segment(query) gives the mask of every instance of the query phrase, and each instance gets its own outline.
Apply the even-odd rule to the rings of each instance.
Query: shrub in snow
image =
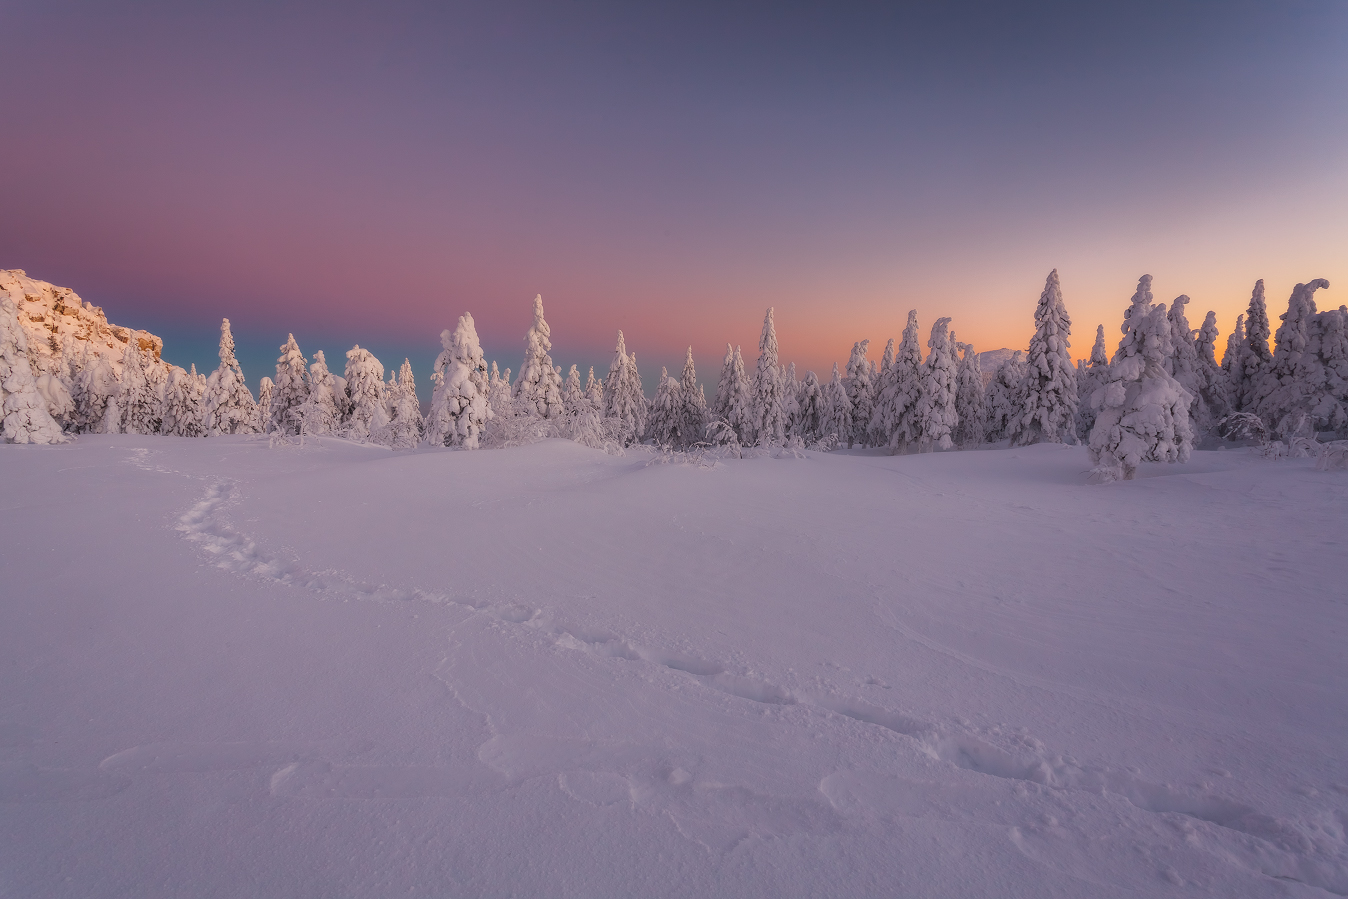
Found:
[[[396,449],[413,449],[420,443],[424,432],[424,423],[416,390],[415,380],[409,360],[405,358],[400,370],[394,375],[385,391],[388,413],[388,424],[378,441]]]
[[[302,411],[310,395],[310,381],[307,363],[292,334],[288,334],[288,341],[280,347],[281,355],[277,360],[276,373],[271,401],[265,405],[259,402],[269,418],[268,431],[284,435],[300,435],[303,421]]]
[[[1320,344],[1321,330],[1313,295],[1315,290],[1329,287],[1329,281],[1317,279],[1305,284],[1297,284],[1291,295],[1287,312],[1280,317],[1281,323],[1275,337],[1275,347],[1270,364],[1264,367],[1255,387],[1253,409],[1277,436],[1285,441],[1294,436],[1313,434],[1315,428],[1314,411],[1326,393],[1326,379]]]
[[[334,436],[341,424],[341,407],[338,394],[344,395],[344,391],[338,386],[337,380],[328,369],[323,351],[315,351],[313,363],[309,366],[309,395],[301,405],[298,413],[301,424],[301,434],[309,436]]]
[[[1103,325],[1098,325],[1096,336],[1089,360],[1084,360],[1078,364],[1076,374],[1078,401],[1076,419],[1076,435],[1079,441],[1087,441],[1095,420],[1095,411],[1090,402],[1090,398],[1096,390],[1108,381],[1109,358],[1106,350]]]
[[[125,350],[122,362],[122,374],[118,387],[116,402],[120,417],[117,427],[119,433],[146,435],[160,433],[162,421],[162,407],[163,399],[156,387],[147,378],[144,354],[133,335]]]
[[[175,365],[170,369],[167,381],[161,432],[167,435],[194,437],[204,436],[204,416],[203,407],[204,379],[198,375],[193,364],[190,373]]]
[[[553,365],[550,355],[551,346],[549,325],[545,321],[541,295],[537,295],[534,302],[534,320],[526,336],[526,350],[519,374],[513,389],[513,397],[517,413],[549,419],[559,418],[563,412],[560,377]]]
[[[1027,368],[1021,351],[1017,350],[999,366],[988,387],[986,398],[987,418],[987,440],[994,441],[1005,439],[1013,422],[1023,411],[1020,392],[1027,376]]]
[[[769,307],[766,312],[759,347],[760,352],[752,385],[751,418],[747,432],[754,444],[764,446],[779,446],[785,443],[788,427],[787,401],[785,380],[778,364],[778,346],[773,318],[773,308]]]
[[[16,305],[7,292],[0,295],[0,436],[6,443],[35,444],[52,444],[64,442],[68,439],[49,412],[47,403],[37,389],[29,356],[27,338],[19,319]]]
[[[752,430],[751,420],[752,390],[745,372],[740,348],[727,344],[727,350],[714,402],[710,411],[711,419],[725,422],[736,431],[736,443],[743,446],[747,441],[747,436]]]
[[[604,404],[603,417],[613,420],[622,445],[627,445],[640,439],[646,428],[646,403],[635,358],[635,353],[628,355],[623,334],[620,329],[615,352],[615,356],[604,384]]]
[[[430,414],[426,426],[426,439],[432,446],[461,446],[467,449],[476,449],[487,421],[495,417],[488,402],[487,370],[471,314],[465,313],[452,333],[446,329],[441,333],[442,351],[435,363],[437,376]]]
[[[798,394],[797,412],[793,419],[792,435],[810,447],[826,435],[824,429],[827,414],[824,388],[814,371],[807,371]]]
[[[914,408],[913,420],[917,433],[918,444],[921,450],[948,449],[952,446],[951,435],[958,421],[956,414],[956,376],[957,366],[953,355],[949,329],[951,318],[940,318],[933,327],[928,344],[930,351],[921,371],[920,393]]]
[[[957,420],[956,428],[952,436],[953,441],[961,447],[975,447],[983,442],[986,414],[984,382],[979,357],[970,344],[958,343],[960,358],[956,373],[955,411]]]
[[[204,396],[205,430],[208,436],[257,433],[258,412],[252,394],[246,386],[240,367],[234,355],[234,343],[228,318],[222,321],[219,352],[220,366],[208,377]]]
[[[869,431],[874,408],[874,395],[872,379],[872,368],[866,357],[869,344],[868,339],[854,344],[847,366],[847,376],[844,383],[848,398],[851,415],[851,432],[846,435],[840,435],[840,439],[845,438],[850,448],[859,443],[863,446],[867,444]]]
[[[1165,304],[1152,305],[1151,275],[1142,276],[1122,327],[1124,336],[1110,367],[1110,380],[1090,398],[1098,414],[1088,442],[1096,481],[1132,479],[1142,461],[1187,462],[1193,445],[1188,415],[1192,397],[1166,369],[1174,350]]]
[[[1273,361],[1269,346],[1270,328],[1266,309],[1264,284],[1262,279],[1256,282],[1244,320],[1245,338],[1235,357],[1230,359],[1230,366],[1228,370],[1228,388],[1235,411],[1255,411],[1257,391],[1265,369]]]
[[[824,402],[820,425],[820,440],[832,439],[839,445],[844,441],[851,441],[854,428],[852,413],[851,400],[839,371],[838,365],[834,362],[830,383],[824,387]]]
[[[1008,425],[1008,435],[1013,445],[1027,445],[1042,442],[1058,443],[1075,441],[1077,404],[1076,371],[1069,352],[1070,322],[1063,300],[1056,269],[1050,272],[1035,311],[1036,332],[1031,339],[1026,359],[1026,374],[1018,395],[1020,408]]]

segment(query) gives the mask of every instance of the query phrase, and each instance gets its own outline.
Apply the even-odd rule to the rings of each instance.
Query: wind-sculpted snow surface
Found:
[[[882,451],[753,453],[696,464],[635,448],[620,458],[558,440],[491,453],[391,450],[326,438],[269,448],[265,439],[84,436],[74,445],[0,451],[6,513],[0,520],[0,657],[7,661],[0,745],[0,894],[58,896],[260,895],[836,896],[1318,896],[1348,893],[1348,780],[1342,767],[1347,610],[1339,594],[1348,471],[1316,471],[1311,460],[1264,461],[1244,452],[1196,452],[1186,468],[1144,462],[1134,482],[1081,487],[1087,450],[1048,444],[1007,451],[892,457]]]

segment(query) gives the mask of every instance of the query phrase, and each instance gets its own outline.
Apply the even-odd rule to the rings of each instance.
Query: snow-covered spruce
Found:
[[[1195,434],[1201,434],[1211,432],[1216,424],[1231,411],[1226,373],[1216,361],[1215,348],[1218,335],[1215,311],[1209,310],[1194,342],[1198,363],[1196,389],[1199,396],[1200,421],[1195,424]]]
[[[1297,436],[1311,436],[1317,428],[1313,413],[1326,393],[1325,369],[1320,354],[1320,326],[1313,292],[1330,286],[1326,279],[1316,279],[1306,283],[1296,285],[1289,300],[1288,310],[1280,317],[1281,323],[1275,335],[1275,347],[1270,364],[1264,367],[1253,392],[1254,400],[1253,410],[1276,436],[1285,441]]]
[[[640,439],[646,428],[646,400],[643,393],[639,372],[636,367],[635,353],[627,354],[623,333],[619,329],[614,359],[604,383],[604,404],[603,417],[612,420],[621,444],[628,445]]]
[[[204,397],[205,429],[207,436],[227,434],[252,434],[258,432],[258,412],[253,396],[247,387],[240,367],[233,352],[235,347],[228,318],[222,320],[219,352],[220,366],[208,378]]]
[[[648,409],[645,437],[661,447],[674,447],[677,437],[677,397],[679,390],[679,383],[668,375],[667,369],[662,367],[655,394],[650,403]]]
[[[888,394],[881,395],[872,414],[872,420],[880,419],[880,426],[871,428],[872,438],[878,446],[887,446],[894,452],[904,452],[921,439],[921,425],[918,420],[918,406],[923,390],[923,358],[916,310],[910,310],[893,362]]]
[[[1142,461],[1187,462],[1193,445],[1188,415],[1192,397],[1169,373],[1167,364],[1174,351],[1165,304],[1152,305],[1151,275],[1143,275],[1121,326],[1124,336],[1110,367],[1110,380],[1090,398],[1098,413],[1088,442],[1094,468],[1091,476],[1101,482],[1133,478]]]
[[[985,388],[979,357],[970,344],[956,343],[961,355],[956,374],[956,389],[955,408],[957,423],[952,439],[955,444],[963,448],[975,447],[982,443],[986,424]]]
[[[1081,443],[1088,439],[1095,420],[1095,410],[1089,400],[1096,390],[1109,380],[1109,357],[1106,347],[1104,335],[1104,325],[1097,325],[1096,337],[1089,358],[1078,363],[1076,374],[1078,401],[1076,419],[1076,436]]]
[[[1244,320],[1245,338],[1231,362],[1228,371],[1228,388],[1234,410],[1255,412],[1256,395],[1263,373],[1273,360],[1269,347],[1270,327],[1266,309],[1264,281],[1260,279],[1256,282]]]
[[[27,337],[19,321],[16,306],[7,292],[0,294],[0,438],[7,443],[32,444],[48,444],[63,443],[68,439],[48,411],[47,404],[37,389],[29,356]]]
[[[492,362],[486,380],[486,394],[489,406],[495,419],[504,419],[514,415],[514,407],[510,377],[511,371],[508,367],[502,375],[498,370],[496,362]]]
[[[512,393],[516,409],[519,413],[551,420],[561,417],[563,410],[561,391],[561,378],[554,367],[550,354],[551,347],[549,326],[545,320],[541,294],[534,299],[534,316],[532,325],[526,335],[526,350]]]
[[[1313,412],[1319,427],[1323,430],[1333,431],[1338,439],[1348,438],[1348,306],[1341,305],[1337,310],[1330,310],[1320,313],[1321,323],[1320,345],[1325,375],[1325,392]]]
[[[1191,426],[1196,438],[1201,439],[1212,423],[1202,399],[1201,388],[1203,377],[1198,352],[1185,308],[1191,300],[1187,295],[1180,295],[1173,300],[1169,308],[1168,315],[1173,350],[1168,367],[1173,377],[1192,397],[1189,413]]]
[[[1064,305],[1058,274],[1055,269],[1050,272],[1035,311],[1036,331],[1030,342],[1026,360],[1026,377],[1019,392],[1020,410],[1010,423],[1007,434],[1013,445],[1027,445],[1041,442],[1058,443],[1075,441],[1077,401],[1076,372],[1069,352],[1070,320]]]
[[[494,414],[488,402],[487,370],[471,313],[466,313],[460,317],[455,331],[444,330],[441,334],[442,351],[435,362],[436,384],[429,417],[426,423],[426,441],[433,446],[458,446],[475,450],[487,422]]]
[[[424,424],[416,391],[415,379],[409,360],[405,358],[401,368],[393,377],[386,388],[388,423],[379,441],[395,449],[411,449],[420,444],[424,430]]]
[[[140,348],[136,339],[132,337],[124,352],[122,363],[122,373],[118,386],[116,401],[119,418],[116,428],[118,433],[148,435],[161,433],[163,397],[147,377],[144,351]]]
[[[260,379],[257,401],[257,407],[259,415],[259,428],[264,433],[270,434],[272,430],[272,424],[268,411],[271,405],[275,386],[273,381],[270,377],[264,376]]]
[[[880,363],[877,368],[873,388],[874,401],[869,429],[868,441],[874,445],[887,445],[894,426],[894,401],[897,391],[896,377],[897,373],[894,363],[896,353],[894,340],[890,337],[887,341]]]
[[[161,433],[168,435],[191,437],[204,437],[203,406],[204,380],[197,373],[193,364],[190,372],[174,365],[170,370],[166,387]]]
[[[382,442],[389,422],[384,390],[384,369],[378,359],[369,351],[356,345],[346,353],[346,365],[345,369],[346,391],[350,401],[350,412],[344,424],[343,436],[356,441]]]
[[[564,417],[571,418],[585,410],[587,403],[584,389],[581,383],[577,366],[572,364],[562,384],[561,393]]]
[[[709,420],[725,422],[735,432],[738,444],[743,445],[748,431],[751,405],[751,388],[744,369],[740,348],[728,344],[715,398],[709,414]]]
[[[854,344],[847,365],[847,374],[844,384],[849,402],[851,418],[851,428],[845,438],[850,449],[856,444],[867,445],[874,408],[874,395],[872,377],[872,367],[866,357],[870,341],[866,339]]]
[[[839,445],[850,440],[853,433],[853,422],[851,401],[836,361],[832,369],[831,381],[823,387],[824,401],[820,425],[820,440],[833,442]]]
[[[107,409],[110,403],[115,406],[114,398],[118,389],[117,375],[107,354],[90,354],[87,343],[82,354],[83,359],[74,383],[73,395],[76,403],[75,417],[75,430],[80,433],[103,433],[108,419]],[[117,419],[115,425],[120,425],[120,418],[114,409],[113,417]]]
[[[956,411],[956,380],[957,366],[952,349],[949,328],[951,318],[939,318],[934,325],[928,343],[929,353],[921,371],[921,387],[913,418],[920,450],[949,449],[952,445],[952,433],[958,422]]]
[[[678,385],[677,403],[675,419],[676,445],[686,448],[704,440],[707,422],[707,410],[704,390],[698,382],[691,346],[686,351],[685,363]]]
[[[1012,422],[1023,410],[1020,394],[1027,375],[1027,370],[1022,351],[1016,349],[998,368],[988,386],[986,402],[987,416],[986,440],[997,441],[1006,438]]]
[[[323,351],[315,351],[312,363],[309,367],[309,395],[299,409],[299,417],[303,434],[307,436],[332,436],[337,433],[341,419],[337,380],[328,369]]]
[[[286,343],[280,347],[281,354],[277,361],[272,398],[268,405],[262,406],[269,420],[268,431],[283,435],[297,435],[301,433],[302,410],[310,396],[310,382],[308,365],[295,340],[293,334],[289,334]]]
[[[767,446],[779,446],[785,443],[788,429],[787,401],[785,380],[778,364],[778,345],[773,317],[773,308],[769,307],[766,312],[759,345],[759,355],[752,385],[751,418],[748,435],[754,445]]]
[[[45,402],[48,412],[63,432],[73,431],[75,420],[75,406],[71,386],[73,382],[63,371],[35,373],[34,385]]]
[[[798,439],[808,446],[814,446],[826,435],[824,429],[827,417],[826,402],[823,386],[814,371],[807,371],[797,395],[797,411],[792,422],[792,436]]]
[[[603,406],[603,379],[596,379],[592,365],[589,369],[584,390],[585,398],[589,404],[592,411],[597,415],[602,416]]]

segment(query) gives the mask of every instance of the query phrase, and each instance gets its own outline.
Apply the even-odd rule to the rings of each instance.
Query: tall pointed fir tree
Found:
[[[420,443],[424,432],[424,423],[416,390],[415,378],[409,360],[405,358],[404,362],[390,383],[388,390],[388,400],[389,420],[383,441],[395,449],[413,449]]]
[[[1263,373],[1273,360],[1269,347],[1270,327],[1266,309],[1264,281],[1260,278],[1255,285],[1245,318],[1245,340],[1229,370],[1229,389],[1235,411],[1255,412],[1256,395]]]
[[[707,426],[707,411],[704,390],[698,383],[691,347],[687,349],[684,367],[678,385],[676,421],[677,445],[686,448],[704,440]]]
[[[956,387],[955,408],[957,424],[951,440],[962,448],[976,447],[981,444],[984,436],[986,412],[984,383],[979,356],[969,343],[956,343],[960,356],[956,374]]]
[[[619,330],[614,359],[604,383],[604,417],[613,421],[621,443],[627,445],[640,440],[645,431],[646,423],[646,403],[635,361],[635,354],[627,354],[623,332]]]
[[[921,386],[918,400],[915,406],[914,422],[917,430],[918,445],[923,452],[952,447],[952,434],[958,423],[956,408],[956,380],[957,366],[952,349],[949,330],[950,318],[940,318],[933,327],[928,345],[930,351],[921,371]]]
[[[160,433],[163,415],[162,410],[163,398],[147,377],[144,353],[133,334],[123,354],[122,373],[116,400],[119,417],[117,428],[119,433],[147,435]]]
[[[1095,410],[1089,401],[1095,390],[1104,385],[1109,379],[1109,358],[1106,348],[1103,324],[1097,326],[1096,336],[1089,360],[1083,360],[1078,364],[1076,374],[1078,403],[1076,418],[1076,435],[1079,441],[1083,442],[1087,440],[1095,420]]]
[[[219,352],[220,366],[208,377],[204,400],[206,432],[208,436],[257,433],[258,412],[254,399],[246,384],[234,352],[235,346],[228,318],[222,320]]]
[[[1225,350],[1221,362],[1221,367],[1227,382],[1228,399],[1234,407],[1233,384],[1233,367],[1240,356],[1242,347],[1245,341],[1244,326],[1244,314],[1239,314],[1234,329],[1227,339]]]
[[[1031,339],[1026,359],[1026,377],[1019,395],[1021,408],[1011,421],[1008,433],[1013,445],[1022,446],[1042,442],[1056,443],[1075,442],[1077,405],[1076,372],[1069,352],[1070,320],[1064,305],[1057,269],[1049,273],[1035,312],[1036,333]]]
[[[667,369],[662,367],[655,393],[648,407],[645,437],[661,447],[674,447],[677,439],[677,424],[678,382],[668,375]]]
[[[561,393],[564,417],[571,418],[585,410],[586,402],[584,389],[581,383],[577,365],[572,364],[562,384]]]
[[[866,339],[854,344],[847,366],[847,374],[844,384],[848,395],[851,418],[851,432],[845,436],[849,449],[857,444],[867,445],[871,422],[874,410],[874,394],[872,378],[872,368],[866,356],[870,341]]]
[[[1195,424],[1195,434],[1209,433],[1231,410],[1227,386],[1227,374],[1216,361],[1215,347],[1218,336],[1215,311],[1209,310],[1198,332],[1194,345],[1198,361],[1196,389],[1199,395],[1200,421]]]
[[[526,350],[519,374],[513,388],[513,395],[517,411],[523,414],[549,419],[559,418],[563,411],[560,376],[554,367],[551,357],[550,327],[545,320],[541,294],[534,299],[534,317],[532,325],[526,335]]]
[[[314,352],[313,363],[309,366],[308,395],[297,412],[301,427],[300,433],[307,436],[333,436],[338,432],[341,422],[337,380],[327,366],[323,350]]]
[[[166,435],[193,437],[203,436],[201,395],[194,364],[190,373],[175,365],[170,369],[165,394],[164,412],[161,430]]]
[[[793,436],[800,440],[808,446],[812,446],[825,436],[824,428],[827,417],[827,406],[823,387],[814,371],[807,371],[798,396],[798,410],[793,422]]]
[[[895,426],[895,399],[897,391],[895,360],[896,356],[894,339],[890,338],[886,344],[873,386],[874,399],[868,441],[875,445],[886,445]]]
[[[744,369],[742,354],[739,348],[728,344],[715,398],[709,416],[712,421],[724,421],[733,429],[741,445],[746,443],[747,435],[751,429],[750,417],[752,391]]]
[[[1012,424],[1023,411],[1022,394],[1023,386],[1028,376],[1028,370],[1021,350],[1017,350],[998,367],[988,386],[986,397],[987,419],[986,440],[993,442],[1007,438]]]
[[[588,372],[584,393],[592,411],[597,415],[602,415],[603,407],[603,379],[596,379],[592,365]]]
[[[1172,301],[1168,313],[1173,351],[1168,369],[1177,382],[1191,395],[1190,422],[1196,438],[1201,439],[1212,423],[1203,402],[1200,389],[1203,376],[1200,367],[1198,352],[1187,316],[1186,307],[1191,299],[1186,295],[1180,295]]]
[[[883,407],[877,407],[876,414],[885,416],[885,441],[877,445],[885,445],[895,452],[905,452],[910,445],[915,444],[921,439],[922,427],[918,420],[918,405],[922,396],[924,373],[916,309],[910,311],[894,360],[893,393],[891,397],[882,400]]]
[[[488,402],[488,373],[471,313],[466,313],[460,317],[455,331],[444,330],[441,334],[442,351],[435,363],[436,385],[426,429],[426,441],[433,446],[460,446],[466,449],[477,449],[486,423],[494,414]]]
[[[1275,347],[1270,364],[1264,368],[1254,390],[1254,410],[1269,429],[1284,439],[1299,435],[1313,434],[1315,430],[1313,411],[1324,395],[1326,383],[1324,367],[1320,354],[1320,331],[1314,294],[1317,289],[1329,288],[1329,281],[1317,279],[1304,284],[1297,284],[1290,297],[1287,311],[1280,318],[1281,323],[1275,335]]]
[[[289,334],[286,343],[280,347],[281,354],[277,361],[272,399],[267,411],[270,423],[269,430],[282,435],[299,435],[301,428],[301,410],[308,399],[310,391],[308,365],[293,336]]]
[[[778,345],[773,318],[773,308],[769,307],[766,312],[759,345],[759,355],[752,387],[751,425],[749,437],[754,444],[764,446],[779,446],[785,443],[788,423],[784,379],[778,363]]]
[[[346,353],[345,377],[347,394],[350,400],[350,413],[345,423],[344,434],[348,439],[379,442],[388,424],[388,416],[384,393],[384,369],[378,359],[369,351],[356,345]]]
[[[1090,398],[1098,413],[1088,442],[1094,468],[1092,474],[1099,482],[1133,478],[1142,461],[1187,462],[1193,445],[1188,413],[1192,397],[1171,375],[1167,366],[1174,352],[1170,331],[1171,325],[1164,304],[1152,305],[1151,275],[1143,275],[1121,326],[1124,336],[1110,366],[1110,380]]]
[[[820,426],[821,440],[832,441],[837,445],[841,445],[851,440],[854,429],[851,401],[836,361],[833,366],[830,382],[824,386],[824,409]]]
[[[24,444],[54,444],[66,442],[67,437],[50,414],[45,401],[37,389],[29,356],[27,336],[19,320],[17,306],[7,293],[0,293],[0,439],[7,443]]]

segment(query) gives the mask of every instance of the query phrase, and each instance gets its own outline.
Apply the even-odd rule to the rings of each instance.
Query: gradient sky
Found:
[[[618,327],[638,354],[648,391],[662,364],[677,368],[689,343],[712,390],[727,340],[753,360],[765,306],[774,305],[783,359],[826,375],[858,339],[871,338],[875,357],[916,307],[924,338],[938,315],[979,349],[1025,346],[1046,272],[1059,269],[1080,358],[1103,322],[1111,349],[1138,275],[1152,273],[1158,301],[1187,292],[1194,326],[1213,308],[1224,335],[1262,277],[1276,318],[1295,282],[1328,277],[1321,306],[1348,302],[1348,5],[1343,2],[816,4],[365,4],[0,3],[0,265],[74,289],[117,322],[161,334],[170,361],[212,369],[219,318],[232,319],[249,383],[270,372],[279,344],[293,331],[305,352],[324,348],[334,369],[353,342],[373,348],[388,368],[410,355],[424,391],[441,330],[471,310],[489,358],[518,369],[534,294],[543,294],[558,364],[607,367]]]

